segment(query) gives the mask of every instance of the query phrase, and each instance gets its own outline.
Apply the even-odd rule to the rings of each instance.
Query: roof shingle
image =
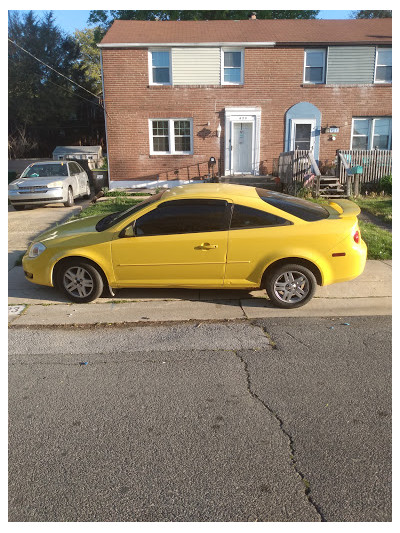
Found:
[[[345,44],[349,43],[372,44],[390,44],[392,39],[392,19],[348,20],[298,20],[294,19],[276,20],[259,20],[179,21],[137,21],[115,20],[100,44],[101,47],[122,44],[176,44],[199,43],[257,43],[274,42],[278,44],[302,44],[306,43],[319,44]]]

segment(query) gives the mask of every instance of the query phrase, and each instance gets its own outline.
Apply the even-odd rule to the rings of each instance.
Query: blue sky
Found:
[[[90,10],[54,10],[54,14],[56,19],[57,25],[61,27],[65,32],[72,33],[77,29],[82,29],[88,26],[87,21],[89,16]],[[318,16],[319,19],[348,19],[352,11],[350,10],[321,10]],[[32,10],[40,17],[44,10]]]

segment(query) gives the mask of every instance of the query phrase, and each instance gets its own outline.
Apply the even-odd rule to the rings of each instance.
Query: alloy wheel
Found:
[[[89,297],[93,290],[94,286],[94,280],[90,272],[81,266],[72,266],[64,272],[63,280],[63,284],[65,289],[67,293],[76,298],[85,298]]]
[[[310,285],[308,279],[303,273],[296,271],[285,271],[274,281],[273,290],[276,298],[281,301],[288,304],[296,304],[304,300],[308,296],[310,289]]]

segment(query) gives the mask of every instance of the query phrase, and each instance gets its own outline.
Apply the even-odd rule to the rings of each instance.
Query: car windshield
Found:
[[[55,163],[53,164],[32,164],[25,170],[21,176],[23,178],[35,178],[39,177],[41,178],[61,176],[68,176],[68,171],[66,163]]]
[[[306,200],[285,194],[260,188],[256,188],[257,192],[261,199],[267,203],[279,209],[297,217],[305,221],[309,221],[309,222],[321,220],[329,217],[329,212],[322,206]]]
[[[166,191],[163,191],[121,212],[117,212],[109,214],[100,220],[96,225],[96,230],[99,232],[106,230],[147,206],[161,199],[161,198]]]

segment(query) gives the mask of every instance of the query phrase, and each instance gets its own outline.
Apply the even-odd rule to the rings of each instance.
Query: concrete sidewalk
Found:
[[[14,267],[9,273],[9,322],[16,326],[47,326],[166,322],[196,320],[228,320],[281,317],[307,317],[385,315],[390,315],[392,311],[392,261],[367,261],[364,273],[355,280],[324,287],[318,287],[314,299],[303,307],[289,311],[273,307],[267,298],[265,291],[158,289],[119,289],[115,298],[102,298],[91,304],[72,304],[55,289],[34,285],[25,280],[21,267]]]

